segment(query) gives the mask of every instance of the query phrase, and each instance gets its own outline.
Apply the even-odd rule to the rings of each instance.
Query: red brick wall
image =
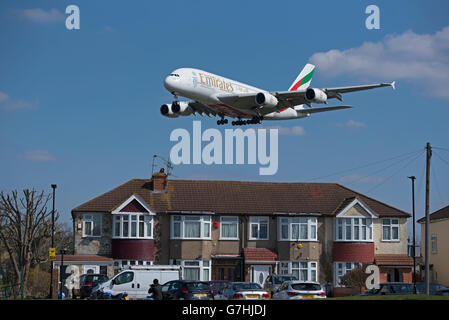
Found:
[[[359,262],[370,263],[374,262],[374,243],[350,243],[334,242],[333,247],[333,262]]]

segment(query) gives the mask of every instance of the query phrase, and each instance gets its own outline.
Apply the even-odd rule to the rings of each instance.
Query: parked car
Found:
[[[212,290],[212,293],[214,297],[218,295],[219,294],[221,294],[226,286],[226,284],[230,283],[230,281],[226,280],[211,280],[213,281],[208,281],[208,283],[210,286]]]
[[[318,299],[327,298],[326,293],[324,289],[318,282],[306,281],[299,281],[296,280],[292,281],[286,281],[281,284],[278,291],[273,294],[272,298],[275,299]]]
[[[353,295],[356,296],[381,295],[390,295],[413,294],[414,292],[413,287],[413,283],[393,282],[387,283],[380,283],[378,289],[374,288],[369,290],[366,292]],[[446,287],[442,285],[434,283],[430,283],[430,289],[429,291],[430,295],[439,295],[443,294]],[[425,283],[419,281],[416,285],[416,294],[425,294]]]
[[[365,292],[357,294],[352,295],[354,296],[360,296],[383,295],[394,295],[409,294],[413,294],[413,284],[411,283],[395,282],[388,282],[386,283],[381,283],[379,284],[379,288],[373,288]]]
[[[84,274],[80,276],[79,288],[78,292],[74,291],[73,294],[73,298],[77,298],[78,297],[82,299],[86,298],[90,296],[93,288],[94,288],[98,285],[109,280],[109,279],[106,275],[100,274]]]
[[[269,299],[270,297],[269,293],[262,288],[258,283],[246,282],[232,282],[227,284],[222,293],[221,298],[227,300],[237,299],[248,300],[254,300]]]
[[[274,293],[277,292],[280,286],[283,282],[288,281],[297,280],[296,276],[292,275],[280,275],[272,274],[267,277],[264,283],[263,289],[270,293],[270,296],[273,296]]]
[[[174,281],[170,281],[162,285],[162,290],[163,300],[213,300],[214,298],[211,287],[208,282],[203,281],[181,280],[176,280]]]

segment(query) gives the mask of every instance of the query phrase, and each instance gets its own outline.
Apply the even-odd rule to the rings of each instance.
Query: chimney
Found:
[[[152,190],[155,191],[162,191],[166,190],[167,182],[167,176],[164,171],[164,168],[161,168],[159,172],[152,175]]]

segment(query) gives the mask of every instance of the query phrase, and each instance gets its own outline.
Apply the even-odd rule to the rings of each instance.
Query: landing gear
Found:
[[[228,120],[226,119],[222,119],[217,121],[217,125],[223,125],[228,123]]]
[[[258,124],[262,122],[263,118],[262,116],[254,116],[252,119],[248,120],[242,120],[240,119],[236,121],[232,121],[232,125],[241,125],[254,124]]]

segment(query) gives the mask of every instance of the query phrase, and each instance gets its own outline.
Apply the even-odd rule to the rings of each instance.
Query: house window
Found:
[[[211,264],[209,260],[176,260],[176,265],[181,265],[183,268],[183,280],[210,281],[211,269]]]
[[[361,265],[361,263],[357,262],[337,262],[334,264],[335,272],[335,285],[337,286],[341,286],[341,279],[346,273],[351,271],[353,269]]]
[[[101,215],[99,214],[87,214],[83,215],[83,236],[86,237],[100,237],[101,235]]]
[[[172,216],[171,223],[171,239],[210,239],[211,220],[210,216]]]
[[[382,219],[382,240],[385,241],[399,241],[399,219]]]
[[[437,236],[435,235],[431,235],[431,252],[433,253],[437,253]]]
[[[146,266],[153,265],[153,263],[152,261],[140,260],[115,260],[114,262],[113,269],[114,267],[114,272],[117,273],[124,269],[128,269],[131,266]]]
[[[220,240],[238,240],[238,217],[226,217],[222,216],[224,217],[220,217]]]
[[[250,232],[249,236],[249,240],[268,240],[269,238],[269,218],[267,217],[250,217],[249,224]]]
[[[279,240],[284,241],[308,241],[317,241],[317,218],[311,217],[296,217],[292,218],[279,218]]]
[[[153,217],[149,215],[140,213],[135,213],[131,214],[113,214],[113,238],[133,238],[148,239],[152,239],[153,233]]]
[[[368,218],[336,218],[335,241],[372,241],[372,219]]]
[[[280,262],[280,274],[291,274],[301,281],[317,281],[317,262],[313,261],[291,261],[287,262]]]

